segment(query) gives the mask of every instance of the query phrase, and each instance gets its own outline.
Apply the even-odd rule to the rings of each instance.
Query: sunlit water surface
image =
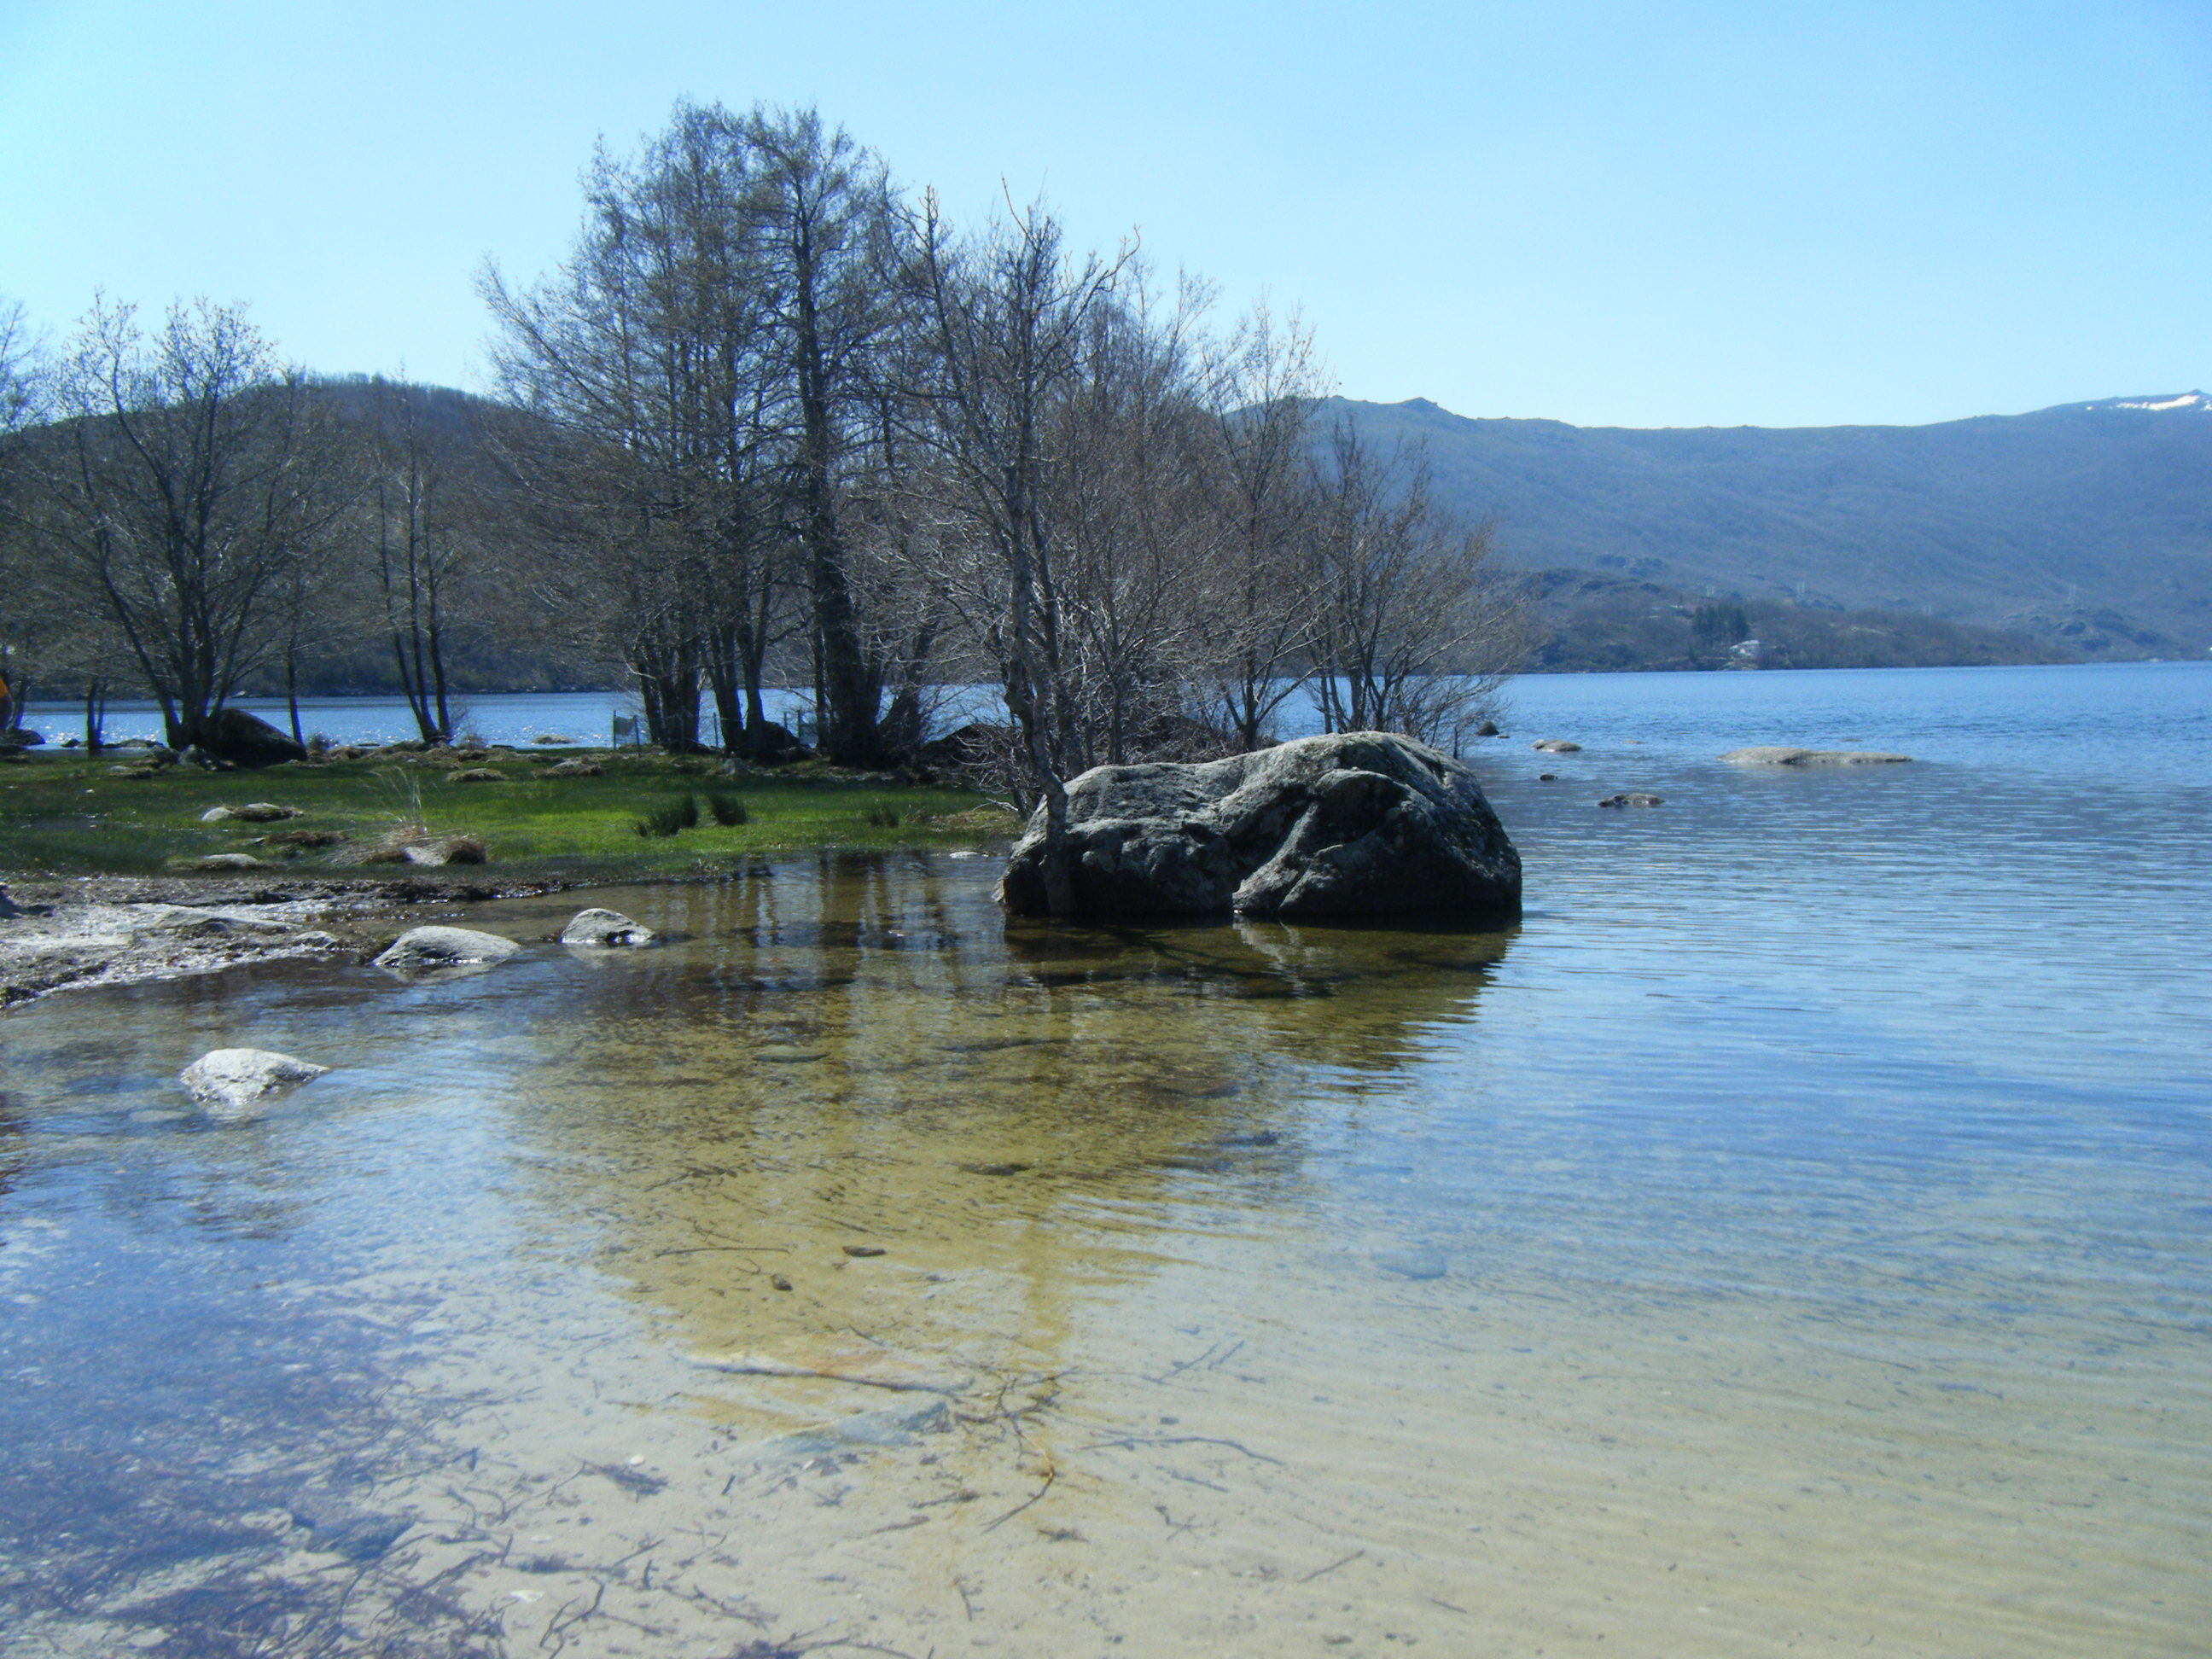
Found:
[[[990,859],[794,860],[736,872],[726,884],[594,894],[672,936],[653,951],[588,959],[545,942],[578,900],[484,905],[464,919],[531,943],[497,970],[433,985],[298,964],[46,999],[0,1022],[0,1650],[19,1653],[1348,1655],[1728,1655],[1835,1649],[1933,1656],[2203,1654],[2212,1624],[2212,1087],[2203,919],[2212,913],[2212,672],[2195,667],[1547,679],[1517,691],[1512,738],[1475,755],[1530,872],[1530,915],[1511,934],[1224,926],[1113,933],[1006,925],[989,902]],[[260,1123],[222,1128],[185,1114],[173,1074],[204,1048],[243,1042],[334,1066]],[[1721,767],[1721,750],[1765,741],[1906,750],[1912,766],[1797,774]],[[910,1388],[714,1369],[700,1359],[848,1371]],[[1662,808],[1599,810],[1616,789],[1657,791]]]

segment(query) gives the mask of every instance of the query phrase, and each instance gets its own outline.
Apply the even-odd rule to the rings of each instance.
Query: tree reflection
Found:
[[[1170,1216],[1293,1202],[1310,1135],[1330,1127],[1346,1098],[1401,1083],[1436,1032],[1475,1020],[1485,976],[1510,946],[1507,933],[1244,924],[1133,930],[1006,923],[988,899],[988,872],[903,860],[821,859],[661,899],[663,921],[689,942],[562,978],[552,1027],[565,1041],[517,1081],[518,1123],[547,1160],[534,1212],[564,1243],[594,1237],[645,1298],[685,1317],[689,1340],[710,1348],[858,1328],[938,1350],[972,1340],[979,1323],[1050,1350],[1085,1289],[1141,1268]],[[841,1246],[863,1241],[892,1252],[886,1264],[854,1264]],[[973,1296],[924,1289],[958,1280]]]

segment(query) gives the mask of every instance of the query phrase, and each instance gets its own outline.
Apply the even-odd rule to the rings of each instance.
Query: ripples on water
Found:
[[[2212,1423],[2207,1104],[2207,672],[2149,669],[1544,680],[1519,694],[1516,738],[1476,757],[1531,871],[1530,916],[1512,935],[1245,927],[1110,933],[1005,927],[982,860],[788,860],[714,886],[599,896],[678,937],[664,949],[593,961],[536,942],[524,961],[438,986],[295,965],[46,1000],[0,1021],[0,1650],[763,1655],[841,1640],[908,1654],[1763,1653],[1794,1644],[1937,1655],[2202,1652]],[[339,1067],[258,1125],[214,1130],[180,1115],[175,1070],[222,1042],[286,1048]],[[1769,775],[1713,764],[1722,749],[1766,741],[1906,749],[1911,768]],[[953,1396],[701,1367],[770,1358],[958,1386]],[[473,921],[540,941],[572,907],[544,900],[486,908]],[[1599,811],[1620,788],[1657,790],[1661,809]],[[1554,734],[1586,752],[1537,757],[1525,739]]]

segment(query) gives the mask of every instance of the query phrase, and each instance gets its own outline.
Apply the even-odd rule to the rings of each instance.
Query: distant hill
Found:
[[[1875,609],[2029,635],[2057,654],[2102,659],[2201,656],[2212,646],[2212,397],[2193,392],[2065,405],[2021,416],[1985,416],[1923,427],[1583,428],[1547,420],[1463,418],[1422,398],[1390,405],[1332,399],[1371,441],[1424,441],[1442,498],[1468,514],[1493,520],[1504,559],[1541,572],[1556,598],[1568,572],[1601,572],[1681,591],[1693,599],[1788,602],[1803,609]]]

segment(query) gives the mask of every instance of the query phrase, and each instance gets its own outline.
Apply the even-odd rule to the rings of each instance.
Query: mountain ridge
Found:
[[[2094,659],[2197,655],[2212,647],[2212,396],[2192,391],[2087,400],[2019,415],[1982,415],[1923,426],[1598,428],[1542,419],[1461,416],[1424,398],[1389,404],[1326,399],[1324,414],[1351,414],[1369,441],[1424,445],[1443,501],[1495,527],[1502,558],[1520,568],[1621,573],[1722,599],[1781,600],[1827,610],[1887,609],[2015,632]]]

